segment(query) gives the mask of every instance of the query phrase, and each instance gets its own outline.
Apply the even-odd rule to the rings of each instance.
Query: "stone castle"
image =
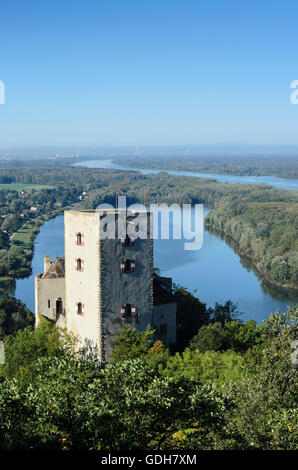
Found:
[[[80,346],[84,348],[87,357],[95,358],[102,363],[109,362],[115,336],[124,324],[130,324],[140,331],[144,331],[149,324],[155,330],[155,339],[160,339],[168,346],[176,343],[176,301],[172,294],[172,279],[158,276],[153,269],[153,241],[150,237],[150,222],[148,224],[148,235],[147,239],[125,237],[119,240],[118,235],[112,240],[101,236],[102,215],[97,211],[71,210],[65,212],[64,218],[65,230],[65,256],[51,261],[47,255],[44,259],[44,272],[35,276],[35,301],[36,327],[41,315],[72,332],[80,338]],[[127,210],[126,215],[127,226],[135,223],[132,216]],[[114,209],[113,214],[117,221],[120,209]],[[150,213],[146,211],[145,216],[150,220]]]

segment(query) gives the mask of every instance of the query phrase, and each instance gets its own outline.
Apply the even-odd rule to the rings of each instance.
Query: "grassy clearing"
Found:
[[[12,243],[17,246],[21,248],[27,253],[31,252],[32,243],[31,238],[33,228],[33,224],[27,224],[21,228],[15,235],[12,240]]]

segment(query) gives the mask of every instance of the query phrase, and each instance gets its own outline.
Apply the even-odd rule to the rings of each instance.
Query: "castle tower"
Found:
[[[122,324],[131,324],[138,330],[143,331],[147,325],[153,323],[153,242],[150,238],[150,213],[143,211],[143,216],[148,221],[146,238],[131,238],[127,235],[135,223],[135,215],[125,211],[125,233],[118,231],[118,220],[121,214],[121,210],[114,209],[108,214],[115,219],[115,239],[108,239],[103,236],[104,226],[106,219],[97,211],[74,210],[65,212],[65,315],[66,327],[81,338],[81,346],[86,347],[86,355],[90,357],[97,357],[101,363],[109,360],[113,344],[113,337],[120,331]]]

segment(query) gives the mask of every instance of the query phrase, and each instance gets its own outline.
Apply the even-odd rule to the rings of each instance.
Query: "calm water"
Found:
[[[244,313],[243,320],[254,319],[260,322],[267,318],[268,314],[279,309],[284,311],[287,306],[297,302],[298,298],[291,298],[279,290],[266,286],[251,269],[249,262],[240,258],[237,253],[237,249],[225,241],[219,236],[204,230],[203,248],[196,251],[184,251],[184,240],[154,240],[154,265],[160,269],[160,274],[172,277],[174,282],[187,288],[209,306],[213,306],[215,302],[223,303],[229,299],[238,304],[239,310]],[[8,292],[25,302],[30,309],[34,311],[34,275],[43,271],[43,257],[47,254],[53,259],[58,256],[64,256],[64,223],[63,216],[59,216],[44,224],[41,228],[35,242],[35,250],[32,263],[33,275],[26,279],[4,283],[0,283],[0,287],[5,287]],[[275,186],[287,189],[298,189],[298,180],[285,180],[268,177],[234,177],[222,175],[209,175],[196,173],[178,172],[168,172],[174,174],[216,178],[219,181],[250,183],[268,183]],[[97,160],[81,163],[81,165],[92,167],[124,169],[113,164],[110,160],[104,161]],[[158,173],[158,171],[140,170],[143,174]],[[208,213],[208,208],[204,208],[204,214]]]

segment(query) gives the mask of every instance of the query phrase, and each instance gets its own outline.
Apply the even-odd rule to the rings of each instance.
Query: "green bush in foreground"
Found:
[[[113,363],[100,369],[95,363],[78,358],[75,353],[75,339],[46,321],[35,331],[24,330],[6,340],[8,362],[2,370],[0,393],[0,449],[100,449],[104,450],[159,449],[297,449],[297,368],[291,361],[291,343],[297,336],[297,323],[298,307],[294,306],[283,314],[277,313],[269,317],[256,336],[254,345],[243,353],[231,350],[202,352],[188,349],[172,357],[159,340],[152,345],[152,330],[140,332],[124,327],[117,339]],[[238,342],[239,326],[231,330]],[[126,349],[131,355],[125,360]],[[240,335],[241,339],[252,337]]]

